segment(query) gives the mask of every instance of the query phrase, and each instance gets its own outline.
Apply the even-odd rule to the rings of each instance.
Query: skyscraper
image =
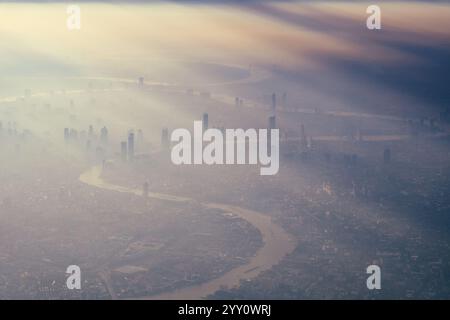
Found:
[[[203,130],[207,130],[209,126],[208,120],[209,121],[208,113],[204,113],[203,116]]]
[[[276,95],[274,92],[272,95],[272,111],[275,111],[276,109]]]
[[[93,140],[94,136],[94,130],[92,125],[89,125],[88,135],[88,139]]]
[[[169,135],[168,128],[164,128],[162,129],[161,138],[161,145],[163,149],[167,149],[169,146]]]
[[[358,127],[357,132],[357,140],[359,141],[363,141],[363,137],[362,132],[360,127]]]
[[[134,159],[135,151],[134,138],[134,134],[132,131],[128,136],[128,160],[131,161]]]
[[[268,126],[269,130],[275,129],[276,127],[276,118],[273,114],[273,116],[270,116],[269,119],[269,124]]]
[[[68,142],[70,137],[69,128],[64,128],[64,139],[66,143]]]
[[[304,150],[308,147],[307,138],[304,125],[302,124],[301,123],[301,128],[300,145],[301,149]]]
[[[267,149],[269,153],[272,153],[272,138],[271,131],[272,129],[276,129],[276,117],[273,115],[269,117],[268,121],[267,140],[268,145]]]
[[[105,145],[106,145],[108,140],[108,131],[106,127],[103,127],[101,130],[101,137],[100,135],[101,143]]]

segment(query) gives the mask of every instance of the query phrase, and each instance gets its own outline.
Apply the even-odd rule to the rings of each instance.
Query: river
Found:
[[[271,268],[280,262],[284,257],[292,252],[297,247],[297,241],[292,235],[288,233],[281,227],[273,222],[271,218],[267,214],[232,205],[208,202],[200,202],[200,205],[209,208],[219,209],[237,216],[247,221],[259,230],[263,241],[263,245],[247,263],[230,270],[219,277],[203,283],[182,288],[173,291],[151,296],[139,297],[135,299],[154,299],[181,300],[202,299],[222,288],[234,288],[239,286],[241,281],[254,278],[262,272]],[[99,166],[94,166],[79,176],[80,181],[88,185],[110,191],[134,194],[141,197],[143,194],[141,190],[112,184],[105,181],[101,178],[102,168]],[[196,201],[191,198],[171,195],[167,194],[151,192],[147,195],[151,198],[168,201],[183,202]]]

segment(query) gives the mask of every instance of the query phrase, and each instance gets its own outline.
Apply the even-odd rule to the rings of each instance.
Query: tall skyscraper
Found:
[[[272,95],[272,111],[275,111],[276,109],[276,95],[274,92]]]
[[[108,141],[108,131],[106,127],[103,127],[101,130],[101,137],[100,135],[101,143],[105,145],[106,145]]]
[[[93,140],[94,136],[94,130],[92,125],[89,125],[88,135],[88,139]]]
[[[170,144],[169,143],[169,135],[168,128],[164,128],[162,129],[161,138],[161,145],[163,149],[167,149],[168,148]]]
[[[139,77],[138,80],[139,86],[141,86],[141,88],[144,84],[144,77]]]
[[[305,130],[304,124],[301,124],[301,130],[300,143],[300,147],[304,150],[306,149],[308,145],[307,138]]]
[[[209,126],[209,118],[208,113],[205,113],[204,112],[202,121],[203,125],[203,130],[207,130]]]
[[[274,116],[270,116],[269,119],[269,123],[268,127],[271,131],[271,129],[276,129],[276,116],[272,115]]]
[[[128,136],[128,160],[131,161],[134,159],[135,151],[134,138],[134,134],[132,131]]]
[[[267,134],[268,152],[271,153],[272,153],[272,139],[271,141],[272,136],[270,131],[273,129],[276,129],[276,119],[275,115],[273,115],[269,117],[268,124],[268,130]]]
[[[69,141],[70,137],[69,128],[64,128],[64,139],[66,143]]]
[[[358,127],[357,132],[357,140],[359,141],[363,141],[363,137],[362,132],[360,127]]]

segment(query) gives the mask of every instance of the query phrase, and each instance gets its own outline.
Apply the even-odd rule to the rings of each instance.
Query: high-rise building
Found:
[[[135,151],[134,137],[134,133],[132,132],[130,132],[128,136],[128,160],[131,161],[134,159]]]
[[[304,150],[306,149],[308,145],[307,138],[304,125],[305,124],[301,124],[301,130],[300,143],[300,147]]]
[[[272,111],[275,111],[276,109],[276,95],[274,92],[272,95]]]
[[[271,117],[270,115],[268,122],[269,122],[268,125],[267,139],[268,147],[268,152],[271,153],[272,151],[272,142],[271,137],[272,139],[271,132],[269,132],[273,129],[276,129],[276,118],[273,114]]]
[[[121,160],[124,162],[128,161],[127,160],[127,143],[126,141],[122,141],[121,144]]]
[[[138,80],[139,86],[141,86],[141,88],[144,84],[144,77],[139,77]]]
[[[202,121],[203,125],[203,130],[207,130],[209,126],[209,118],[208,113],[205,113],[204,112]]]
[[[64,128],[64,139],[66,143],[69,141],[70,137],[69,128]]]
[[[88,139],[93,140],[94,136],[94,130],[92,125],[89,125],[88,135]]]
[[[108,131],[106,127],[103,127],[101,130],[101,134],[100,139],[102,144],[106,145],[108,141]]]
[[[357,140],[359,141],[363,141],[363,137],[362,132],[360,127],[358,127],[357,132]]]
[[[269,123],[268,127],[270,130],[275,129],[276,129],[276,117],[273,115],[269,117]]]
[[[164,128],[162,129],[161,138],[161,145],[163,149],[164,149],[168,148],[170,144],[169,143],[169,135],[168,128]]]

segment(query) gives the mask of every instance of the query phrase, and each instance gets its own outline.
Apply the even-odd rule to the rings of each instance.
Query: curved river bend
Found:
[[[270,269],[296,248],[297,244],[297,240],[278,225],[272,222],[271,217],[263,213],[235,206],[225,204],[205,202],[201,202],[200,205],[209,208],[219,209],[237,216],[247,221],[260,231],[263,242],[263,246],[257,250],[256,254],[245,264],[232,269],[221,276],[201,284],[186,287],[169,292],[151,296],[139,297],[136,299],[157,299],[178,300],[201,299],[223,288],[229,288],[238,287],[241,281],[254,278],[263,271]],[[98,165],[81,174],[79,180],[88,185],[110,191],[134,194],[138,196],[142,196],[142,191],[140,190],[112,184],[105,181],[101,178],[102,168]],[[159,193],[148,193],[150,198],[168,201],[183,202],[195,201],[194,199]]]

